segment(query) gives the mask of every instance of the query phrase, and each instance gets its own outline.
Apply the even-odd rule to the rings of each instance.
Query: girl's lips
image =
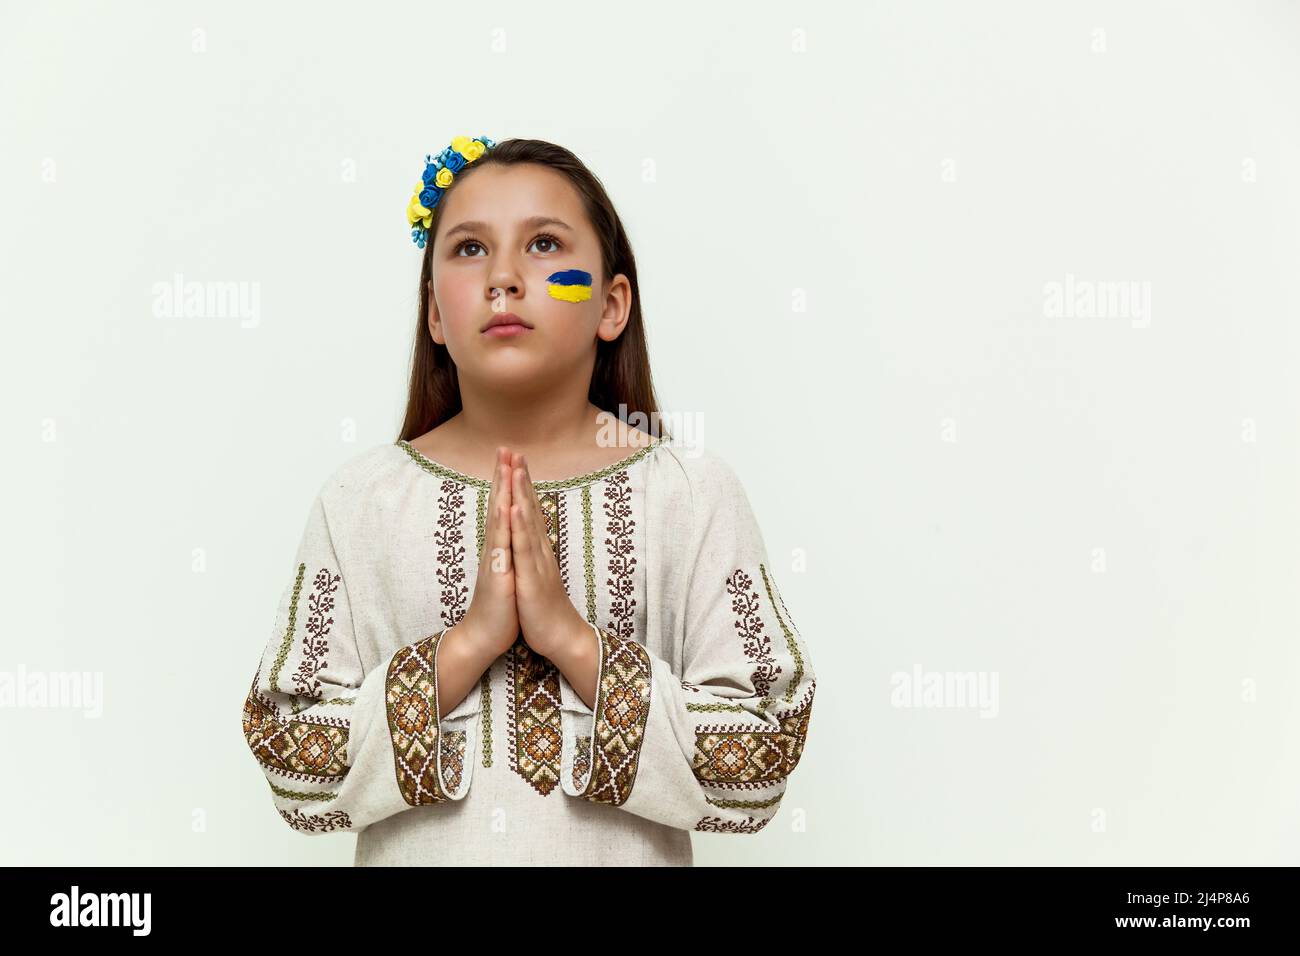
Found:
[[[493,337],[509,337],[522,334],[532,330],[521,324],[502,324],[491,326],[486,329],[482,334]]]

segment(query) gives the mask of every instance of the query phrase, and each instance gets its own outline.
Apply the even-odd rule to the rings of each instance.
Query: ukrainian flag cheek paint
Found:
[[[571,269],[553,273],[548,278],[548,293],[552,298],[575,303],[591,299],[592,285],[592,277],[590,273],[576,269]]]

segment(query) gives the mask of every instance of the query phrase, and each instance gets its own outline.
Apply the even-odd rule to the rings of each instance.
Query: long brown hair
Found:
[[[577,192],[599,240],[605,281],[622,272],[631,283],[630,319],[615,341],[599,340],[588,398],[592,404],[624,420],[638,412],[646,417],[649,433],[671,437],[658,423],[658,405],[651,378],[635,260],[626,231],[601,182],[570,150],[543,140],[511,139],[503,141],[458,172],[450,189],[477,170],[490,165],[509,166],[534,162],[566,176]],[[419,304],[408,398],[400,439],[410,441],[443,423],[462,409],[457,369],[446,347],[433,341],[428,330],[434,240],[446,198],[434,208],[420,275]]]

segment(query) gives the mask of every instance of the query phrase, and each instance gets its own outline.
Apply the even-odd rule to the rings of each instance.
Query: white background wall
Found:
[[[628,226],[639,262],[656,381],[668,412],[691,415],[746,482],[789,607],[811,649],[819,683],[807,748],[778,817],[757,837],[695,834],[697,863],[1295,864],[1299,856],[1300,384],[1296,383],[1300,194],[1300,12],[1294,3],[833,3],[582,5],[383,4],[334,11],[312,3],[7,4],[0,8],[0,304],[3,309],[4,605],[0,670],[92,672],[103,677],[103,716],[67,709],[1,708],[0,863],[352,863],[353,835],[302,837],[282,823],[240,732],[241,710],[312,495],[333,468],[365,447],[397,437],[415,312],[419,259],[402,214],[425,157],[461,134],[550,139],[572,148],[603,179]],[[259,292],[257,321],[156,317],[153,285],[183,280],[246,283]],[[997,710],[894,707],[891,675],[914,670],[997,675]],[[1151,295],[1146,315],[1057,315],[1047,289],[1074,283],[1133,282]]]

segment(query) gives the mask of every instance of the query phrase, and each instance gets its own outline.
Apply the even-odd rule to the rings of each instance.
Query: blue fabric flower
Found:
[[[412,241],[423,250],[427,245],[429,230],[423,220],[431,220],[431,212],[439,203],[443,195],[454,183],[454,176],[472,161],[452,146],[448,146],[437,154],[426,154],[424,158],[426,163],[417,192],[408,202],[407,219],[414,225],[411,231]],[[458,136],[452,141],[475,156],[475,161],[496,146],[496,142],[485,136],[472,137]],[[452,179],[443,186],[438,185],[437,177],[444,168],[448,172],[443,175],[444,180]],[[483,150],[479,150],[474,143],[482,144]]]
[[[460,153],[448,148],[443,163],[443,165],[454,173],[459,172],[466,164],[466,160]]]

